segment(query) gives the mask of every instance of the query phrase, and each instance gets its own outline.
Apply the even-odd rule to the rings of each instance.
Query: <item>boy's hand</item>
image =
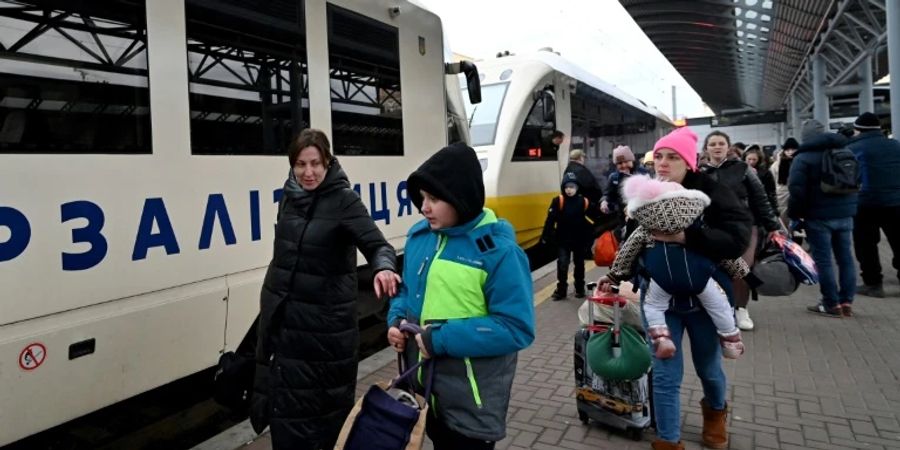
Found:
[[[431,357],[426,348],[421,334],[419,334],[415,336],[415,338],[417,343],[422,357],[427,359]]]
[[[422,329],[422,333],[416,334],[415,336],[416,342],[418,346],[423,358],[429,358],[432,356],[428,352],[424,343],[423,337],[424,331],[431,325],[425,325]]]
[[[398,327],[392,327],[388,330],[387,337],[389,343],[394,350],[399,353],[404,351],[407,337]],[[406,323],[405,319],[401,321],[401,324]]]
[[[609,209],[607,201],[603,200],[600,205],[600,209],[602,213],[607,214],[609,213]]]

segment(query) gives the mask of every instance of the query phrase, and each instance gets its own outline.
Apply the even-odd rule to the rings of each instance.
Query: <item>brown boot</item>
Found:
[[[701,403],[703,418],[702,443],[705,447],[713,449],[724,449],[728,447],[727,420],[727,408],[722,410],[713,410],[707,403],[704,398]]]
[[[684,450],[684,446],[682,442],[674,443],[666,441],[661,440],[657,440],[652,443],[652,450]]]

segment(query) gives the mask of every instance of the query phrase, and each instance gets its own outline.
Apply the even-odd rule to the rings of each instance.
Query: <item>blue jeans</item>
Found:
[[[680,388],[683,380],[684,366],[682,348],[683,337],[685,329],[690,337],[692,357],[697,374],[701,381],[706,401],[713,409],[720,410],[725,409],[726,378],[722,365],[722,354],[716,328],[708,314],[699,306],[685,312],[669,310],[665,313],[666,322],[677,351],[672,358],[663,360],[654,357],[652,366],[653,398],[656,422],[656,433],[658,438],[665,441],[676,442],[680,441]],[[641,290],[641,303],[643,304],[646,288]],[[646,318],[644,324],[646,329]]]
[[[806,226],[807,236],[812,255],[818,270],[820,290],[822,297],[822,303],[827,307],[834,307],[841,303],[852,303],[856,288],[856,272],[853,254],[851,250],[853,225],[853,217],[838,219],[816,220],[806,220]],[[834,269],[834,259],[836,259],[840,279],[836,281]]]

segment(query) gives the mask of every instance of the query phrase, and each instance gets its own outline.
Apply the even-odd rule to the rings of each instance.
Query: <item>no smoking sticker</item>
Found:
[[[36,369],[43,363],[46,358],[46,349],[44,345],[40,343],[32,343],[22,350],[19,356],[19,366],[24,370],[28,371]]]

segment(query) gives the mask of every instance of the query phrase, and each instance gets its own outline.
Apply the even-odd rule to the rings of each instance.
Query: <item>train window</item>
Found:
[[[0,103],[0,153],[111,154],[145,154],[151,152],[151,138],[145,0],[69,0],[65,1],[29,0],[0,0]]]
[[[501,83],[482,86],[482,102],[473,106],[469,101],[466,88],[463,88],[463,96],[469,123],[472,145],[477,146],[491,145],[494,144],[498,120],[509,83]]]
[[[398,29],[342,8],[327,4],[332,116],[332,144],[335,154],[369,156],[378,155],[403,156],[403,131],[400,75],[399,36]]]
[[[552,142],[552,134],[555,129],[555,121],[549,122],[544,121],[544,102],[547,96],[540,96],[533,103],[520,132],[512,156],[512,161],[556,161],[559,147]]]
[[[192,153],[208,155],[284,155],[291,138],[308,125],[309,112],[304,2],[291,0],[186,0],[186,12],[191,140]]]

